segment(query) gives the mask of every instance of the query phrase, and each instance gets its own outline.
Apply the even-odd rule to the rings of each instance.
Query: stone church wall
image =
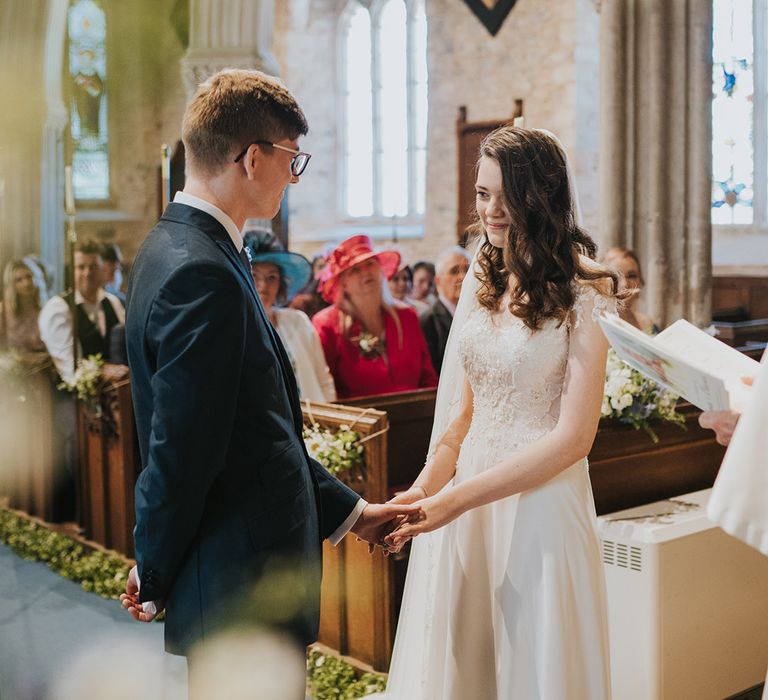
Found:
[[[439,250],[454,243],[457,214],[457,181],[456,122],[459,106],[466,105],[470,122],[510,117],[515,98],[523,98],[526,125],[547,128],[558,134],[571,154],[577,176],[585,225],[592,230],[597,226],[597,188],[598,38],[599,16],[591,0],[518,0],[497,35],[492,37],[461,0],[426,0],[428,23],[429,108],[426,218],[422,237],[397,241],[410,258],[434,257]],[[298,186],[289,189],[291,245],[309,254],[318,250],[328,235],[348,235],[339,226],[337,195],[339,177],[336,154],[339,147],[339,90],[336,59],[338,17],[345,3],[335,0],[277,0],[275,50],[285,83],[294,91],[308,116],[311,131],[301,146],[314,154],[309,170]],[[385,246],[392,239],[384,237],[378,243]]]

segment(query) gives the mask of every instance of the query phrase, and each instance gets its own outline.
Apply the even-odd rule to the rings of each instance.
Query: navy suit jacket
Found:
[[[247,270],[224,227],[206,212],[172,202],[143,244],[133,265],[128,290],[127,343],[136,421],[143,469],[136,484],[135,554],[141,583],[140,600],[166,600],[166,650],[186,655],[191,645],[231,621],[276,624],[305,644],[315,640],[318,626],[322,539],[333,533],[352,511],[359,497],[309,457],[302,439],[302,416],[295,379],[280,341],[270,325]],[[295,592],[285,601],[286,585]]]

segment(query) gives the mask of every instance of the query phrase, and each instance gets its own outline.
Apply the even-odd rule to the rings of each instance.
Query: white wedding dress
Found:
[[[441,530],[414,539],[387,691],[387,700],[603,700],[610,697],[609,660],[605,585],[587,462],[582,459],[539,487],[467,512]],[[590,287],[577,287],[581,290],[569,325],[548,321],[534,334],[505,309],[494,314],[475,304],[456,334],[456,352],[474,393],[473,419],[458,457],[454,485],[496,465],[552,430],[557,422],[572,328],[584,322],[595,325],[595,315],[609,304]]]

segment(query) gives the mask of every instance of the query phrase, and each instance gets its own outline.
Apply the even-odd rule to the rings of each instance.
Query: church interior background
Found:
[[[64,290],[66,237],[65,166],[71,166],[77,236],[120,245],[127,268],[163,209],[162,145],[176,153],[185,104],[199,82],[224,67],[256,68],[281,78],[304,109],[311,129],[300,145],[313,159],[299,185],[289,188],[277,227],[291,249],[310,257],[354,233],[367,233],[378,247],[397,247],[407,260],[432,259],[459,239],[462,220],[459,165],[461,125],[505,122],[522,114],[526,126],[548,129],[560,137],[573,162],[583,225],[603,249],[617,244],[635,249],[644,267],[646,311],[665,325],[683,317],[704,328],[719,311],[743,308],[742,322],[768,318],[768,0],[100,0],[0,0],[0,263],[34,253],[52,270],[55,293]]]

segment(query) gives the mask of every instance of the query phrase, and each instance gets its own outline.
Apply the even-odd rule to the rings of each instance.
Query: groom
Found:
[[[322,538],[337,543],[350,529],[360,538],[379,544],[393,519],[415,511],[413,506],[367,504],[309,457],[302,439],[302,414],[291,364],[258,299],[240,233],[246,218],[270,219],[277,214],[286,185],[297,183],[310,157],[298,149],[297,138],[307,132],[306,118],[292,96],[279,82],[257,71],[225,70],[202,83],[183,117],[182,136],[186,151],[186,184],[146,239],[134,263],[128,289],[127,343],[142,468],[136,487],[135,567],[121,601],[135,619],[149,622],[163,606],[166,611],[165,639],[168,652],[184,655],[215,630],[233,621],[258,623],[267,617],[303,645],[315,640],[318,629]],[[292,580],[296,599],[276,611],[272,601],[285,599],[283,582]]]

